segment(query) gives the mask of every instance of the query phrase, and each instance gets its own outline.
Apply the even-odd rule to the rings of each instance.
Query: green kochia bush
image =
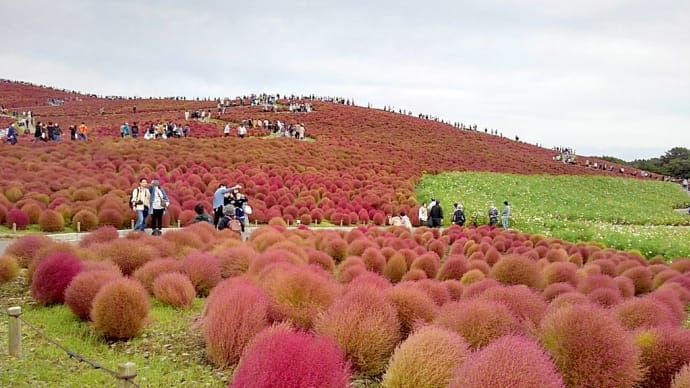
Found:
[[[543,346],[551,355],[567,386],[572,387],[632,387],[642,379],[642,371],[640,364],[640,351],[634,344],[630,334],[606,311],[597,307],[582,304],[555,310],[543,320],[539,332],[539,337]]]
[[[426,326],[415,332],[397,347],[386,370],[382,383],[384,387],[405,387],[430,388],[447,386],[455,369],[469,353],[468,344],[461,336],[450,330],[433,326]]]
[[[296,387],[343,388],[349,387],[349,366],[342,351],[335,342],[330,338],[312,335],[308,333],[294,331],[287,326],[269,327],[258,333],[243,354],[237,370],[229,387],[237,388],[248,387],[261,388],[284,387]]]
[[[334,301],[330,307],[315,324],[316,333],[332,337],[346,353],[355,368],[360,372],[366,375],[377,375],[383,371],[388,360],[395,347],[401,339],[400,324],[396,311],[388,299],[375,289],[364,287],[357,287]]]
[[[526,337],[508,335],[498,339],[479,351],[467,357],[456,370],[452,381],[448,387],[455,388],[484,388],[488,387],[497,388],[532,387],[547,388],[558,388],[565,387],[562,377],[557,373],[556,368],[551,359],[539,345]]]

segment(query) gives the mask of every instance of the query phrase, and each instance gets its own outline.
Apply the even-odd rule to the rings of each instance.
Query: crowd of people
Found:
[[[443,209],[438,199],[432,198],[429,203],[422,203],[418,211],[418,217],[420,226],[428,226],[434,228],[440,228],[443,222],[444,216]],[[462,203],[457,202],[453,204],[453,212],[451,218],[451,223],[456,225],[463,226],[467,223],[467,219],[464,207]],[[489,226],[494,227],[498,226],[499,216],[499,211],[494,202],[490,202],[488,206],[487,217]],[[501,225],[505,230],[509,229],[509,223],[511,215],[511,207],[508,201],[504,201],[504,207],[500,214],[501,220]],[[471,225],[475,227],[480,225],[479,214],[473,213],[471,220]],[[391,216],[389,219],[389,224],[394,225],[402,225],[409,226]],[[397,218],[401,219],[405,215],[402,213]],[[411,222],[409,225],[411,229]]]
[[[137,138],[141,136],[145,139],[162,139],[186,137],[190,136],[191,130],[189,124],[181,124],[168,121],[169,122],[148,123],[150,124],[144,126],[145,130],[142,136],[140,133],[140,129],[137,122],[133,122],[131,127],[127,121],[123,123],[120,128],[120,136],[123,138]]]

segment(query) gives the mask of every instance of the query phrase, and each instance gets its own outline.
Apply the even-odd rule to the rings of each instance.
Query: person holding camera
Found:
[[[149,189],[151,202],[149,207],[152,212],[151,226],[153,230],[151,235],[158,236],[162,235],[162,218],[165,211],[170,206],[170,201],[166,191],[160,185],[160,181],[157,179],[153,179]]]
[[[148,215],[149,207],[151,200],[150,192],[148,186],[148,182],[146,178],[141,178],[139,182],[139,186],[133,189],[130,199],[130,205],[137,215],[137,220],[135,224],[134,230],[145,231],[145,222]]]
[[[218,225],[219,220],[223,217],[223,207],[226,203],[226,194],[232,193],[235,189],[239,190],[241,187],[240,185],[236,185],[229,188],[222,182],[218,187],[213,196],[212,203],[214,214],[214,225]]]

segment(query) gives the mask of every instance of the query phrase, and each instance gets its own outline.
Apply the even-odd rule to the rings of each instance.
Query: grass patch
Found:
[[[416,189],[417,198],[426,199],[433,197],[440,200],[445,212],[444,224],[449,224],[454,201],[463,203],[469,224],[475,218],[480,225],[488,223],[487,209],[489,201],[494,201],[500,212],[504,200],[508,200],[512,205],[511,227],[530,233],[540,233],[573,241],[597,241],[618,249],[635,249],[649,257],[660,254],[667,257],[690,256],[690,246],[686,243],[690,237],[690,216],[674,212],[675,208],[687,207],[690,203],[690,197],[674,184],[655,181],[606,177],[562,176],[529,176],[506,174],[471,172],[462,173],[458,172],[424,176]]]

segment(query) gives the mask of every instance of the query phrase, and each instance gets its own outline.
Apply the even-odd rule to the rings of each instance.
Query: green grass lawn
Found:
[[[674,212],[675,208],[687,207],[690,203],[690,196],[671,183],[621,178],[570,176],[529,176],[506,174],[469,172],[465,173],[448,173],[423,177],[417,188],[417,198],[427,200],[432,197],[440,200],[446,216],[444,222],[449,225],[452,212],[452,203],[457,202],[463,203],[469,223],[475,215],[480,224],[488,223],[487,210],[489,201],[494,201],[500,212],[504,200],[509,200],[512,208],[511,227],[530,233],[540,233],[573,241],[597,241],[618,249],[635,249],[649,257],[660,254],[667,257],[690,256],[690,216]]]

